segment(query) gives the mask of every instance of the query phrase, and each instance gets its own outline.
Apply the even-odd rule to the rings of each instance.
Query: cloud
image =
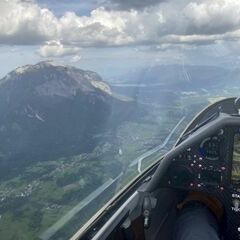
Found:
[[[188,34],[204,34],[208,35],[215,34],[223,34],[227,32],[234,31],[240,28],[240,1],[236,0],[225,0],[211,1],[210,0],[203,2],[199,3],[193,2],[189,3],[183,10],[183,14],[186,19],[187,23],[187,27],[186,32]]]
[[[36,44],[51,39],[58,34],[58,20],[51,11],[45,8],[41,8],[36,4],[32,1],[8,0],[2,0],[0,3],[0,43],[11,44]]]
[[[120,9],[114,9],[110,10],[103,7],[99,7],[94,10],[87,16],[80,16],[73,12],[65,12],[61,17],[57,17],[49,9],[41,7],[34,1],[6,0],[0,1],[0,44],[20,45],[24,44],[28,45],[39,44],[43,45],[38,52],[42,57],[57,57],[69,55],[75,56],[81,47],[108,47],[142,45],[143,46],[151,46],[165,44],[177,44],[194,45],[210,44],[218,41],[239,40],[240,34],[240,0],[194,0],[191,2],[187,1],[171,0],[159,5],[162,1],[152,0],[145,1],[135,0],[110,0],[117,4],[122,4]]]
[[[38,54],[43,57],[60,57],[72,55],[78,53],[80,49],[76,47],[63,46],[60,41],[49,41],[38,50]]]
[[[111,0],[111,3],[115,4],[121,9],[140,9],[154,5],[158,4],[165,1],[166,0]]]
[[[103,8],[99,8],[93,11],[89,17],[78,17],[74,12],[69,12],[59,19],[61,27],[61,31],[60,36],[63,39],[64,43],[70,44],[74,44],[79,45],[83,47],[100,46],[116,46],[127,45],[133,41],[132,36],[128,34],[126,27],[128,22],[133,18],[135,18],[136,12],[125,12],[117,11],[111,12],[107,11]]]
[[[79,62],[82,58],[80,55],[75,55],[75,57],[74,55],[70,61],[73,63]]]
[[[17,47],[13,46],[10,50],[12,52],[16,52],[20,50],[17,48]]]

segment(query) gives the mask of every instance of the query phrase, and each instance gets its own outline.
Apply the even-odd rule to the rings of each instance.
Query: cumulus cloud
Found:
[[[223,34],[227,32],[234,31],[240,28],[240,0],[224,0],[212,1],[208,1],[199,3],[194,2],[190,2],[183,10],[183,14],[188,24],[187,27],[187,34],[205,34],[209,35],[214,34]]]
[[[38,53],[44,57],[56,57],[70,55],[75,56],[81,47],[104,47],[138,45],[148,45],[150,46],[164,44],[209,44],[221,40],[238,40],[240,36],[240,0],[203,0],[183,1],[175,0],[167,1],[163,4],[154,5],[162,0],[133,0],[129,1],[125,0],[110,0],[117,4],[122,3],[122,9],[110,10],[100,7],[92,11],[89,16],[80,16],[73,12],[67,12],[60,17],[56,17],[53,12],[46,8],[41,8],[35,1],[3,0],[0,3],[0,43],[5,44],[43,44]],[[139,10],[142,8],[148,6],[149,7]]]
[[[75,55],[75,57],[74,55],[70,61],[73,63],[79,62],[80,61],[82,57],[79,55]]]
[[[106,12],[104,8],[100,8],[93,11],[92,12],[90,17],[78,17],[75,13],[71,12],[67,13],[59,20],[61,27],[61,36],[65,42],[73,44],[79,44],[84,47],[88,46],[115,45],[120,45],[129,44],[130,40],[129,36],[123,31],[126,23],[126,18],[129,17],[128,13],[122,13],[123,15],[119,16],[107,11]]]
[[[39,55],[43,57],[59,57],[72,55],[78,53],[80,49],[76,47],[74,47],[66,46],[62,45],[60,41],[49,41],[38,50]]]
[[[51,39],[58,34],[58,20],[51,11],[45,8],[40,8],[37,4],[32,1],[8,0],[0,0],[0,43],[15,44],[34,44],[43,42],[43,41]]]

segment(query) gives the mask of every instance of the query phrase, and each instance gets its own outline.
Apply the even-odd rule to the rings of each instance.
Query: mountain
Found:
[[[81,70],[73,67],[57,65],[51,62],[41,62],[35,65],[28,65],[16,69],[0,80],[0,167],[2,171],[6,168],[17,168],[33,161],[39,161],[53,159],[57,157],[72,154],[92,151],[97,143],[92,136],[103,133],[106,130],[113,128],[129,114],[133,111],[134,103],[127,99],[115,95],[108,84],[102,80],[100,76],[94,72]]]
[[[146,103],[155,104],[160,104],[164,106],[173,106],[177,100],[178,101],[181,96],[200,94],[206,94],[217,95],[221,94],[223,95],[238,94],[240,87],[240,70],[236,68],[229,69],[217,66],[191,65],[157,65],[150,67],[135,69],[115,79],[115,81],[111,80],[111,87],[114,92],[128,96]]]
[[[192,65],[156,65],[156,66],[145,68],[141,68],[137,70],[128,73],[121,77],[121,84],[136,84],[139,86],[140,84],[149,86],[150,85],[158,85],[162,90],[183,91],[197,91],[203,88],[209,90],[221,88],[230,82],[234,84],[239,84],[237,83],[240,77],[240,71],[237,69],[231,70],[216,66]]]

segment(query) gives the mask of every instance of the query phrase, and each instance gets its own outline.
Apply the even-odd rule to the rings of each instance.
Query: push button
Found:
[[[232,206],[233,204],[232,210],[235,212],[240,212],[240,200],[238,199],[233,199],[232,202]]]

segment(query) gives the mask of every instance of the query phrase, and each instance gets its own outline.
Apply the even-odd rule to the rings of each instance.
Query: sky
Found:
[[[40,61],[51,60],[64,64],[76,66],[83,69],[87,69],[99,72],[103,77],[112,77],[121,75],[136,68],[161,64],[183,64],[216,65],[227,67],[239,67],[240,40],[240,0],[180,0],[67,0],[0,0],[0,77],[17,67],[27,64],[34,64]]]

